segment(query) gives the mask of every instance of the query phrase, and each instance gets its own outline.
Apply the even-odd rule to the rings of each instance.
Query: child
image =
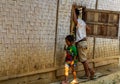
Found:
[[[68,47],[66,48],[67,47],[64,48],[66,51],[65,66],[65,81],[63,82],[68,83],[68,79],[69,69],[71,68],[74,79],[71,83],[78,83],[77,79],[76,78],[76,72],[74,68],[77,62],[76,55],[77,57],[77,50],[74,44],[74,37],[72,35],[68,35],[65,39],[66,43]]]

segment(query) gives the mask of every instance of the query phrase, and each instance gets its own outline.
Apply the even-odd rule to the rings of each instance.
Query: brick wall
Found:
[[[57,1],[55,0],[0,0],[0,76],[4,76],[11,75],[20,74],[30,72],[47,68],[53,67],[54,59],[54,50],[56,23],[56,17]]]

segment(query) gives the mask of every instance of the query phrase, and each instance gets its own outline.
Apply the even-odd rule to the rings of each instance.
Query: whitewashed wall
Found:
[[[85,6],[90,9],[95,9],[96,4],[96,0],[59,0],[58,18],[56,23],[56,21],[57,5],[57,0],[0,0],[0,76],[14,75],[19,74],[35,71],[48,68],[54,67],[54,54],[55,42],[55,38],[57,38],[56,51],[56,65],[60,65],[63,63],[64,59],[64,53],[63,49],[65,42],[65,36],[69,34],[70,30],[70,26],[71,10],[72,5],[75,1],[78,5]],[[103,10],[120,11],[120,0],[98,0],[98,9]],[[115,46],[119,43],[115,41],[115,43],[114,41]],[[93,48],[92,40],[90,44]],[[56,30],[57,29],[57,34],[55,37]],[[56,28],[56,24],[58,22],[57,28]],[[103,42],[104,44],[104,41],[100,41]]]
[[[120,11],[120,0],[98,0],[98,9],[105,10],[118,11]]]
[[[56,22],[57,2],[56,0],[0,0],[0,77],[4,76],[21,74],[39,70],[52,67],[54,66],[54,54],[55,40]]]

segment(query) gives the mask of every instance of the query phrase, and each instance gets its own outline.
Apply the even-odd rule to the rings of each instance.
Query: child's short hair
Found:
[[[69,41],[70,42],[74,42],[74,36],[72,35],[67,35],[65,39]]]

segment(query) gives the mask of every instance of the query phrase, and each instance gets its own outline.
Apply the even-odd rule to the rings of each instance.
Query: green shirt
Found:
[[[71,45],[73,46],[68,46],[67,49],[66,61],[70,61],[74,60],[75,64],[76,64],[78,60],[77,59],[77,49],[75,45]]]

